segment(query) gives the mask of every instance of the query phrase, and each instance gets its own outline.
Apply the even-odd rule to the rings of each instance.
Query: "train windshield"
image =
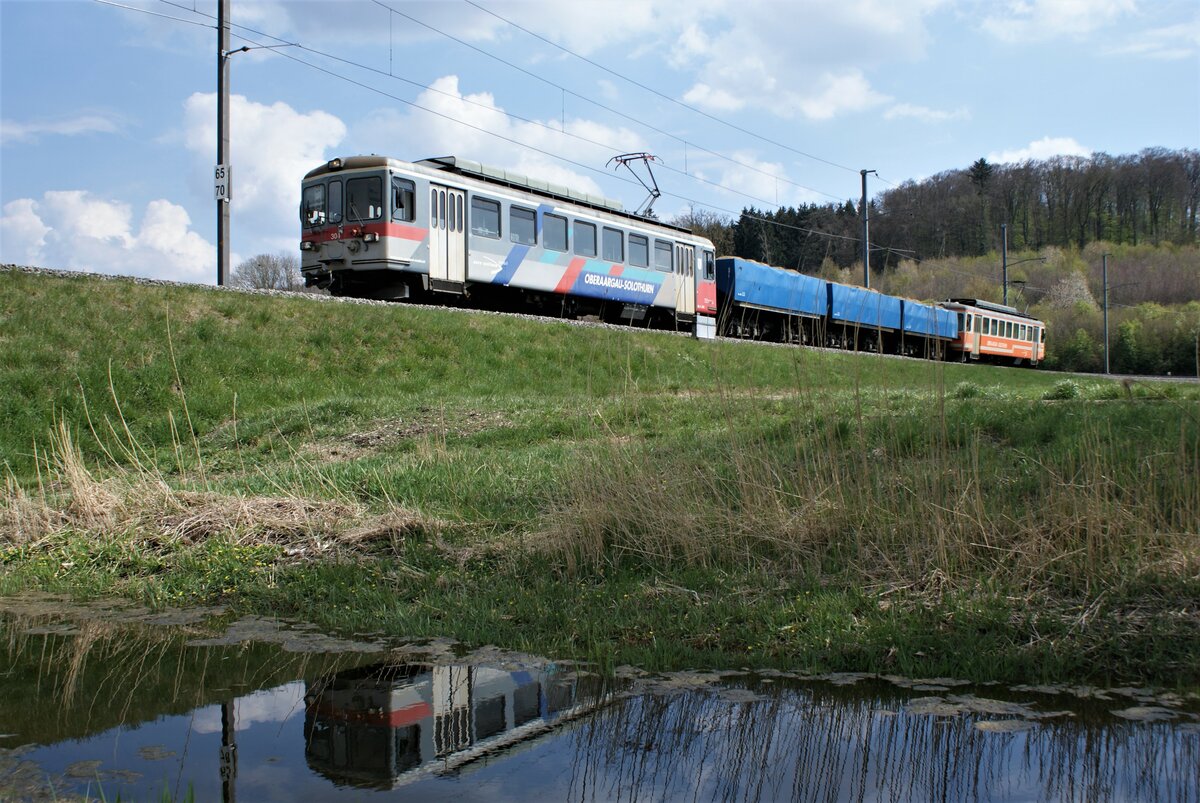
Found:
[[[300,212],[303,224],[308,227],[320,226],[326,221],[326,192],[324,184],[315,184],[304,187]]]
[[[347,207],[348,219],[353,222],[379,219],[382,215],[383,207],[383,186],[381,176],[369,176],[350,179],[347,183]]]

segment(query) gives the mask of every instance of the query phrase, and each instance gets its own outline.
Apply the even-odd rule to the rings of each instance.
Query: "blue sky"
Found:
[[[660,157],[658,214],[668,217],[694,206],[734,214],[743,208],[858,198],[861,168],[878,170],[871,192],[986,158],[992,161],[1200,146],[1200,4],[1194,0],[801,0],[791,2],[635,0],[371,0],[232,0],[233,46],[297,43],[301,46],[232,55],[233,263],[263,252],[298,251],[298,187],[304,172],[336,155],[379,153],[407,160],[454,154],[599,192],[635,209],[645,194],[629,176],[604,167],[617,152],[648,151]],[[16,263],[213,283],[216,269],[212,167],[215,160],[216,3],[203,0],[112,0],[141,12],[95,1],[0,0],[0,260]]]

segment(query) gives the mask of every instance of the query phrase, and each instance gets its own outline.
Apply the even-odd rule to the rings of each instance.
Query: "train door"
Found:
[[[466,276],[466,241],[465,194],[463,190],[431,184],[430,197],[430,257],[429,272],[431,289],[447,292],[463,292]]]
[[[985,328],[987,325],[987,320],[977,313],[973,313],[973,329],[974,335],[971,345],[971,354],[974,359],[978,359],[980,355],[980,349],[983,334],[986,334]]]
[[[696,306],[695,250],[694,246],[676,243],[675,248],[676,294],[676,314],[680,317],[687,316],[691,317],[695,315]]]

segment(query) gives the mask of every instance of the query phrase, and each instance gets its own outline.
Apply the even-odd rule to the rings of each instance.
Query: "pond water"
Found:
[[[786,672],[686,672],[655,675],[628,668],[603,679],[579,665],[441,642],[387,643],[372,637],[333,639],[304,626],[259,618],[233,619],[220,610],[150,612],[113,601],[76,605],[40,594],[0,600],[0,628],[6,652],[0,673],[0,801],[128,800],[267,801],[350,800],[495,801],[1182,800],[1200,799],[1200,699],[1142,689],[978,685],[952,680]]]

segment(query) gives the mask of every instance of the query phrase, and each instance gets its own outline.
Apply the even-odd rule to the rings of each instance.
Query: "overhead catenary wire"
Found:
[[[386,9],[516,69],[564,92],[618,115],[653,131],[677,140],[698,150],[778,181],[841,202],[842,198],[779,176],[737,159],[703,147],[648,124],[643,121],[581,95],[474,46],[404,13],[391,8],[377,0],[372,0]],[[615,151],[625,150],[623,146],[598,141],[566,130],[565,124],[559,128],[453,93],[400,76],[347,58],[296,43],[286,43],[319,56],[383,76],[471,105],[593,145]],[[777,202],[755,196],[700,176],[663,164],[663,169],[701,183],[736,194],[760,204],[780,208]],[[233,24],[232,27],[282,42],[280,37],[242,25]],[[187,10],[191,10],[170,0],[159,0],[164,4]],[[208,17],[202,12],[194,12]]]
[[[471,0],[462,1],[549,45],[605,72],[655,95],[674,104],[741,133],[780,148],[827,165],[857,174],[858,170],[798,149],[759,134],[704,111],[612,69],[528,29],[513,21]]]
[[[642,119],[600,102],[586,95],[574,91],[546,77],[524,68],[485,49],[470,43],[433,25],[394,8],[381,0],[372,0],[372,2],[394,14],[434,32],[471,50],[505,65],[527,76],[619,117],[637,125],[707,154],[784,183],[840,201],[842,197],[828,193],[767,171],[746,162],[710,149],[668,131],[656,127]]]
[[[113,2],[110,0],[94,0],[99,4],[141,13],[161,18],[202,27],[211,28],[215,28],[216,26],[194,20],[189,20],[184,18],[172,16],[155,12],[145,9]],[[195,9],[189,9],[185,8],[182,10],[193,11]],[[175,5],[173,2],[168,5]]]
[[[281,51],[273,51],[278,55],[327,75],[457,124],[576,167],[610,177],[632,186],[636,183],[592,166],[489,130],[390,93],[322,66]],[[664,196],[685,202],[691,206],[725,214],[735,218],[745,218],[778,227],[807,233],[827,238],[858,243],[860,238],[782,222],[740,211],[732,210],[676,193],[664,192]],[[234,24],[230,26],[280,42],[286,42],[283,38],[241,25]],[[232,32],[233,36],[259,47],[265,47],[262,43],[242,34]],[[722,185],[705,182],[747,198],[753,197]],[[287,43],[317,55],[327,55],[297,43]],[[188,20],[155,14],[153,15],[193,24],[201,24]],[[127,6],[118,6],[129,10],[154,14],[143,9]],[[159,0],[165,4],[192,11],[168,0]],[[209,13],[194,11],[198,15],[213,18]],[[118,5],[102,0],[95,0],[106,5]],[[505,113],[493,107],[494,112]],[[339,57],[329,56],[337,61]],[[380,71],[364,67],[375,72]]]

